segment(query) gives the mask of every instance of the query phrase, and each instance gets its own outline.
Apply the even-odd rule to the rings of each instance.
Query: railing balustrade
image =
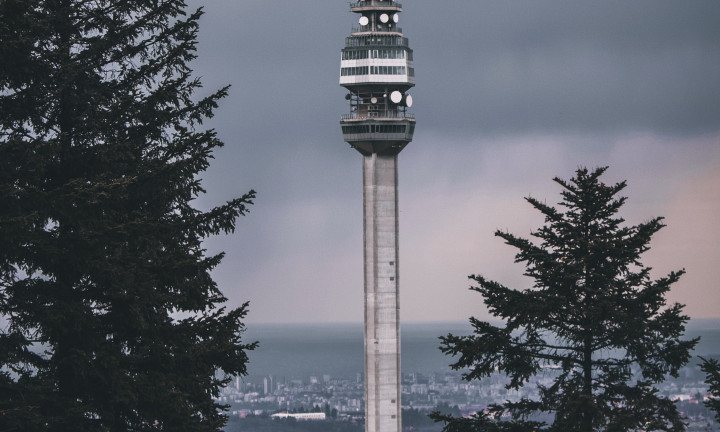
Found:
[[[361,119],[374,119],[387,118],[408,119],[413,119],[415,118],[414,114],[407,113],[394,111],[373,111],[367,112],[361,114],[357,113],[342,114],[342,120]]]
[[[363,1],[359,1],[351,2],[350,5],[351,9],[356,8],[367,6],[390,6],[402,8],[402,4],[398,2],[391,0],[367,0]]]
[[[379,33],[386,32],[391,32],[402,33],[402,28],[394,26],[390,27],[385,25],[381,28],[380,26],[376,26],[375,32]],[[351,30],[353,32],[351,33],[369,32],[373,31],[370,24],[365,26],[355,27],[353,26]]]
[[[375,35],[366,35],[346,37],[346,41],[345,46],[348,47],[373,46],[399,46],[408,47],[408,38],[394,35],[384,35],[379,34]]]

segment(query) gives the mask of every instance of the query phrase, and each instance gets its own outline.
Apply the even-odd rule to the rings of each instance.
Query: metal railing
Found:
[[[350,8],[357,8],[367,6],[390,6],[395,7],[402,8],[402,4],[398,2],[391,0],[367,0],[361,1],[350,2]]]
[[[341,118],[342,120],[363,119],[367,120],[376,119],[384,119],[389,118],[414,120],[415,117],[414,114],[407,113],[394,111],[374,111],[360,114],[356,113],[343,114]]]
[[[362,26],[358,27],[353,26],[351,32],[354,33],[367,32],[388,33],[386,32],[402,33],[402,28],[394,26],[390,27],[376,25],[376,27],[373,31],[370,24],[366,26]]]
[[[408,38],[402,36],[390,35],[362,35],[358,36],[354,36],[346,37],[346,41],[345,46],[348,47],[375,46],[398,46],[409,47]]]

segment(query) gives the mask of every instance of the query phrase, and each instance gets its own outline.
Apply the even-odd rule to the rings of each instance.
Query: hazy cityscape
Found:
[[[329,375],[300,377],[286,377],[270,376],[264,377],[261,384],[237,379],[221,393],[219,401],[232,406],[229,412],[231,420],[228,430],[240,419],[250,416],[267,416],[282,412],[309,412],[315,410],[326,414],[323,418],[356,423],[362,422],[364,415],[363,376],[359,373],[352,377],[338,377]],[[402,410],[416,410],[423,414],[427,414],[443,406],[456,407],[462,415],[467,416],[484,409],[490,404],[507,400],[516,401],[522,396],[538,396],[532,387],[535,383],[546,384],[551,383],[549,378],[532,379],[528,389],[519,391],[506,390],[507,379],[499,374],[479,382],[462,381],[460,372],[444,371],[431,374],[404,373],[402,381]],[[688,418],[690,431],[720,430],[711,412],[701,404],[708,396],[703,374],[697,365],[682,368],[681,376],[660,385],[661,394],[675,401]],[[416,428],[411,424],[405,424],[405,430]],[[547,370],[547,376],[552,375],[552,370]],[[442,429],[439,423],[434,429]]]
[[[259,429],[258,425],[269,422],[274,426],[301,427],[306,430],[337,430],[339,422],[346,428],[361,430],[364,419],[364,378],[362,374],[362,330],[360,325],[343,324],[334,326],[308,325],[291,326],[273,325],[251,334],[263,337],[267,350],[261,346],[251,359],[249,376],[235,379],[220,393],[219,402],[230,406],[227,431]],[[402,391],[403,430],[439,431],[443,426],[427,418],[427,414],[438,409],[465,416],[483,410],[490,404],[536,396],[536,384],[548,384],[555,371],[550,367],[520,391],[506,390],[506,377],[497,375],[478,381],[463,381],[460,371],[450,370],[451,358],[440,354],[435,334],[444,330],[461,333],[468,330],[459,323],[413,323],[404,325]],[[687,419],[689,431],[719,431],[720,427],[702,403],[708,396],[704,376],[695,357],[681,372],[677,379],[669,379],[658,386],[662,396],[674,400]],[[696,320],[689,325],[688,337],[700,336],[702,341],[694,354],[706,357],[720,354],[718,320]],[[283,413],[299,414],[296,425],[284,419]],[[311,418],[316,421],[301,422],[302,416],[313,411],[318,413]],[[322,422],[336,426],[330,429]]]

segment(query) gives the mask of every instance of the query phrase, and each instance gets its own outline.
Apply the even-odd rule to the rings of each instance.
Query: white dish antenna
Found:
[[[396,23],[400,22],[399,21],[399,16],[396,12],[393,16],[393,21]]]
[[[370,101],[371,101],[372,104],[376,104],[378,101],[378,100],[376,97],[372,97]]]
[[[369,21],[368,17],[364,16],[361,16],[359,19],[359,23],[361,26],[365,26],[368,25]]]
[[[392,102],[397,104],[401,102],[402,100],[402,96],[401,92],[397,91],[393,91],[390,96],[390,98]]]
[[[380,15],[380,21],[383,23],[387,23],[389,20],[390,19],[388,15],[384,13]]]
[[[412,107],[413,101],[413,99],[411,95],[406,95],[405,100],[405,105],[408,107]]]

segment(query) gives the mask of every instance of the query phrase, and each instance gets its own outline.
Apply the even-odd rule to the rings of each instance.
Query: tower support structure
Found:
[[[354,27],[350,36],[346,38],[341,57],[340,84],[348,90],[346,97],[350,105],[350,112],[342,116],[341,125],[344,140],[361,153],[363,158],[363,215],[364,245],[365,394],[366,432],[401,432],[401,378],[399,292],[398,191],[398,154],[412,139],[415,126],[415,117],[407,112],[412,103],[412,97],[406,92],[414,86],[413,53],[398,24],[402,4],[391,0],[360,0],[350,3],[351,11],[359,14],[358,27]]]
[[[397,179],[397,155],[380,155],[374,153],[363,157],[364,248],[365,292],[365,370],[366,432],[401,432],[401,404],[399,302],[398,223]]]

